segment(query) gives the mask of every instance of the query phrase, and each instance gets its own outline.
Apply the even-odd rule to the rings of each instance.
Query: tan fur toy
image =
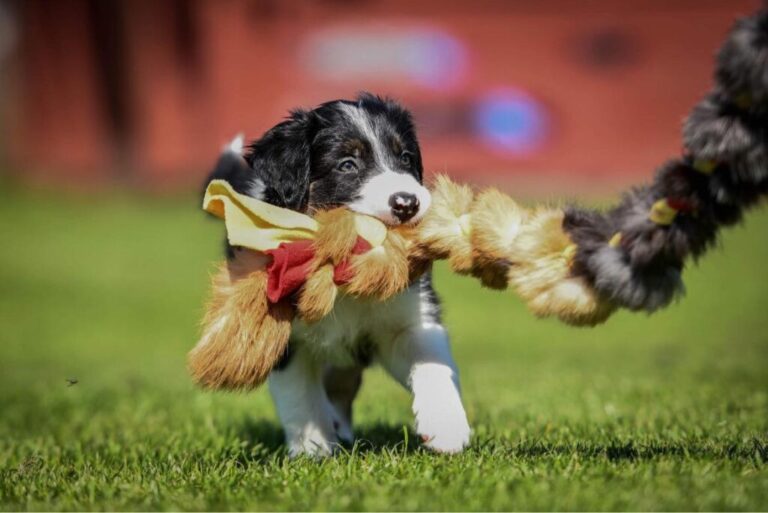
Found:
[[[546,208],[524,209],[508,196],[495,189],[488,189],[475,196],[469,187],[456,185],[445,177],[438,177],[433,189],[432,206],[419,227],[416,238],[422,257],[435,259],[446,258],[454,271],[475,276],[487,287],[501,289],[511,286],[525,301],[534,314],[541,317],[555,316],[567,323],[575,325],[594,325],[606,319],[616,307],[605,300],[601,300],[586,280],[571,274],[571,264],[577,248],[562,228],[564,214],[563,210]]]
[[[234,258],[220,268],[213,281],[213,294],[203,322],[203,335],[189,357],[190,370],[198,383],[210,388],[242,389],[260,385],[287,347],[292,319],[298,316],[306,322],[314,322],[329,314],[339,293],[385,300],[404,290],[437,259],[447,259],[453,271],[478,276],[485,285],[498,289],[512,285],[538,316],[556,315],[568,323],[590,324],[604,320],[614,308],[600,301],[582,279],[568,276],[572,243],[560,228],[563,212],[554,210],[525,210],[499,191],[487,190],[476,197],[471,189],[440,176],[432,191],[432,207],[418,226],[388,227],[376,219],[341,208],[317,213],[313,219],[236,193],[225,181],[211,182],[203,208],[225,220],[230,243],[239,248]]]

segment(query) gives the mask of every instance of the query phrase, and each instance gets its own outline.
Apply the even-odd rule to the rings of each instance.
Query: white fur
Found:
[[[451,355],[447,335],[442,326],[434,321],[434,317],[426,314],[418,282],[407,291],[384,303],[343,296],[338,299],[334,311],[319,322],[309,325],[299,321],[294,322],[292,342],[295,352],[287,367],[270,375],[269,384],[279,416],[284,425],[290,454],[310,453],[323,455],[331,452],[339,437],[348,437],[352,431],[327,397],[322,382],[323,369],[330,365],[346,367],[357,364],[352,356],[360,340],[367,339],[375,345],[374,356],[394,378],[413,393],[413,410],[416,416],[416,430],[428,447],[441,452],[459,452],[468,444],[470,430],[461,401],[456,367]]]
[[[244,144],[244,133],[239,133],[227,144],[223,147],[222,151],[228,151],[233,153],[239,156],[243,156]]]
[[[262,200],[264,192],[266,188],[265,184],[259,179],[254,177],[250,181],[250,185],[247,193],[250,197]]]
[[[352,365],[355,361],[352,355],[361,337],[369,336],[375,344],[382,339],[390,339],[396,334],[420,324],[420,299],[417,291],[418,283],[405,292],[383,303],[374,299],[356,298],[346,295],[340,295],[332,312],[316,323],[307,324],[299,320],[294,322],[292,329],[295,338],[304,342],[308,351],[313,353],[316,358],[338,366]]]
[[[389,200],[392,195],[399,192],[407,192],[415,195],[419,201],[419,210],[409,222],[416,222],[420,220],[431,204],[431,196],[428,190],[424,187],[411,175],[387,170],[382,173],[374,175],[360,190],[360,199],[350,204],[349,208],[357,212],[374,216],[389,224],[399,224],[400,222],[392,213]]]
[[[456,453],[464,449],[468,443],[471,432],[461,400],[458,371],[451,355],[446,330],[440,325],[433,323],[429,327],[423,326],[403,334],[382,350],[381,363],[392,376],[412,392],[413,398],[412,408],[416,419],[415,428],[427,447],[439,452]]]
[[[322,380],[321,369],[313,359],[311,354],[305,351],[299,351],[293,357],[289,365],[283,370],[271,373],[269,377],[269,388],[285,433],[289,454],[294,457],[300,454],[323,455],[330,454],[338,442],[335,430],[333,409],[326,395]]]
[[[196,346],[196,348],[201,348],[207,345],[210,341],[213,335],[219,333],[221,329],[225,326],[228,320],[228,315],[224,315],[213,323],[205,332],[201,337],[199,341]]]

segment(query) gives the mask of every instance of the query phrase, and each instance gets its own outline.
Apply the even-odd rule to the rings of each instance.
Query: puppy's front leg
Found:
[[[434,323],[427,323],[409,330],[381,348],[380,356],[382,364],[390,374],[413,394],[413,410],[416,421],[416,431],[422,438],[426,446],[438,452],[455,453],[460,452],[469,443],[470,429],[461,400],[458,373],[450,351],[447,333],[441,325]]]
[[[279,417],[284,429],[289,454],[293,457],[303,454],[323,456],[330,455],[338,443],[336,432],[337,420],[335,420],[333,410],[325,392],[322,379],[322,367],[312,356],[309,349],[304,347],[294,348],[294,353],[284,368],[273,370],[268,378],[269,388]]]

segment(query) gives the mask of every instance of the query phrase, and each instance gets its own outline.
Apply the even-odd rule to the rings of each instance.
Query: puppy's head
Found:
[[[230,161],[226,168],[215,170],[212,178],[226,178],[239,192],[259,198],[276,205],[300,211],[309,211],[344,206],[358,212],[374,216],[391,225],[417,222],[430,205],[430,194],[422,184],[423,170],[420,151],[410,114],[395,102],[363,93],[356,101],[339,100],[326,103],[311,111],[294,111],[288,119],[271,129],[261,138],[243,150],[233,143],[229,153],[242,153],[244,160],[237,164]]]

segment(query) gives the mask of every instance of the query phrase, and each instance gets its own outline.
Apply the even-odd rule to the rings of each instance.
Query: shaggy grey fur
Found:
[[[735,180],[753,184],[768,178],[768,156],[766,152],[766,133],[764,121],[738,109],[722,93],[716,92],[711,94],[695,107],[685,123],[683,131],[684,142],[689,151],[698,158],[715,160],[728,163]]]
[[[716,80],[728,96],[735,98],[740,94],[748,92],[753,100],[753,110],[764,112],[764,108],[768,105],[768,45],[765,38],[768,33],[768,10],[764,10],[755,15],[737,21],[730,35],[719,51],[717,61]]]
[[[666,306],[676,297],[684,292],[681,276],[681,270],[672,266],[661,265],[657,266],[637,267],[631,266],[621,248],[613,248],[609,246],[603,246],[590,257],[589,266],[595,273],[594,287],[603,296],[620,305],[631,310],[643,310],[651,312]]]
[[[578,247],[571,272],[589,280],[601,295],[619,305],[632,310],[654,311],[667,305],[684,291],[681,275],[687,257],[697,258],[715,243],[719,227],[740,221],[744,209],[755,205],[768,194],[768,51],[768,10],[756,15],[738,22],[719,53],[715,89],[693,109],[684,126],[683,137],[687,150],[686,157],[669,161],[659,169],[652,184],[632,189],[625,194],[618,206],[604,213],[575,208],[566,209],[563,227]],[[678,213],[670,225],[661,225],[650,220],[649,214],[655,202],[662,199],[675,203]],[[705,173],[695,167],[696,159],[715,162],[714,172]],[[620,243],[614,248],[608,243],[617,232],[621,234]]]

